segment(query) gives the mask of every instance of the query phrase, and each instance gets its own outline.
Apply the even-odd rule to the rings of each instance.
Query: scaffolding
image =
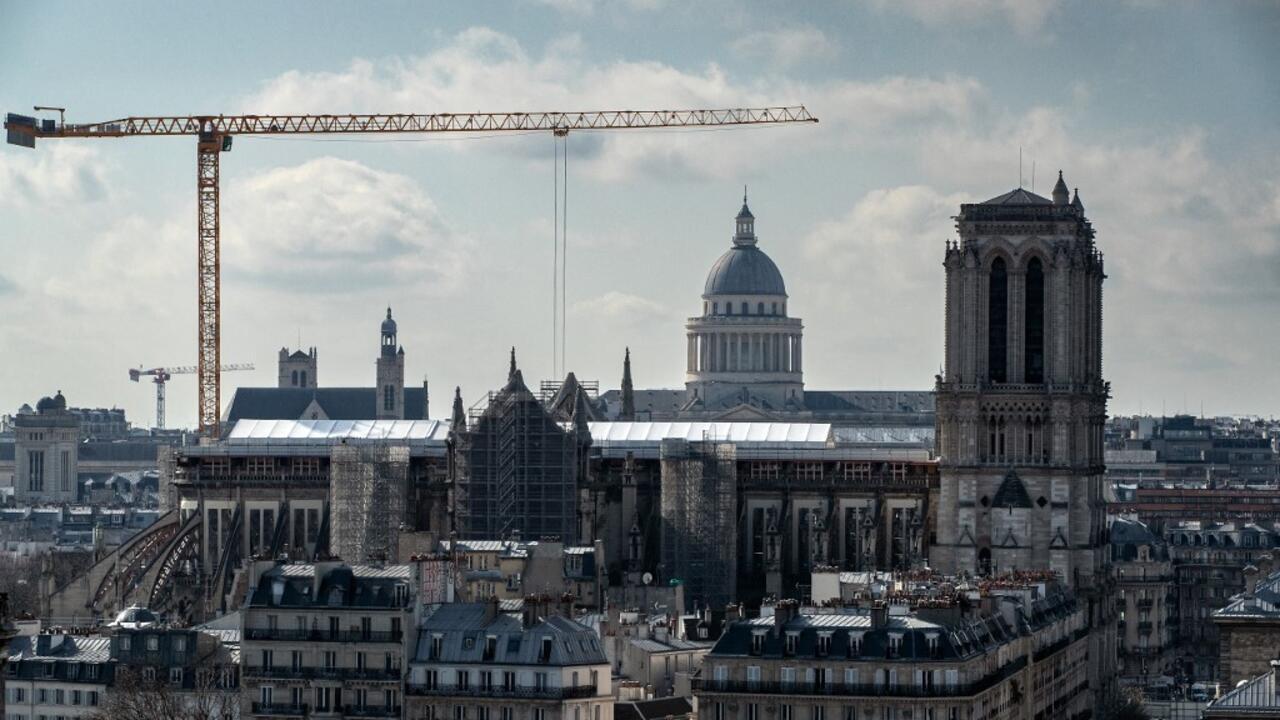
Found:
[[[696,607],[723,607],[736,598],[737,540],[737,494],[736,453],[734,445],[716,442],[704,437],[704,441],[664,440],[661,446],[662,577],[666,582],[684,584],[687,611]]]
[[[521,382],[489,395],[485,406],[460,436],[455,450],[456,526],[462,539],[494,539],[510,537],[517,533],[526,539],[571,542],[576,540],[580,440],[573,427],[565,428]]]
[[[336,445],[331,452],[330,509],[330,547],[333,554],[350,564],[393,562],[398,558],[398,536],[405,519],[406,498],[408,491],[409,447],[382,444]]]

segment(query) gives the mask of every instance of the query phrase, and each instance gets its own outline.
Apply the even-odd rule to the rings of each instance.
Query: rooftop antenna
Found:
[[[1021,189],[1023,186],[1023,165],[1022,148],[1020,145],[1019,150],[1019,172],[1018,187]]]

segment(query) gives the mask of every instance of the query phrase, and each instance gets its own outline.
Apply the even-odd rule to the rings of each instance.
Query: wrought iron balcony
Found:
[[[242,667],[242,673],[246,678],[281,679],[356,679],[374,681],[386,681],[399,682],[403,673],[398,669],[387,670],[383,669],[361,669],[345,667],[318,667],[302,666],[298,667],[276,666],[267,667],[251,665],[247,665]]]
[[[822,683],[760,681],[760,682],[698,678],[693,679],[692,688],[695,693],[732,693],[737,694],[860,697],[888,696],[895,697],[970,697],[990,689],[1019,671],[1027,665],[1024,657],[975,682],[955,684],[916,685],[912,684]]]
[[[276,703],[269,703],[253,702],[251,706],[252,714],[285,717],[303,717],[307,716],[308,710],[308,705],[304,704]]]
[[[470,684],[465,687],[441,684],[429,685],[411,683],[406,685],[406,695],[415,696],[456,697],[482,697],[500,699],[530,699],[555,700],[593,698],[599,693],[594,685],[564,687],[553,687],[535,688],[518,686],[514,687],[496,686],[485,687]]]
[[[345,705],[342,709],[343,714],[347,717],[374,718],[397,718],[401,717],[401,707],[397,705],[395,706],[376,706],[366,705],[362,706],[352,705]]]
[[[244,632],[244,640],[265,641],[333,642],[399,643],[403,635],[402,631],[378,631],[364,632],[360,630],[351,630],[332,632],[315,629],[310,630],[277,628],[246,628]]]

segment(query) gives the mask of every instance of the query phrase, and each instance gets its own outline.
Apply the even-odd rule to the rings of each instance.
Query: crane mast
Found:
[[[766,125],[818,122],[803,105],[770,107],[676,110],[395,114],[346,114],[137,116],[96,123],[73,124],[11,113],[6,115],[7,142],[34,149],[37,139],[137,137],[187,135],[197,138],[197,250],[198,404],[200,433],[212,440],[219,435],[220,393],[220,242],[219,153],[230,151],[234,135],[350,134],[391,133],[486,133],[546,131],[562,136],[573,130],[621,130],[626,129]]]

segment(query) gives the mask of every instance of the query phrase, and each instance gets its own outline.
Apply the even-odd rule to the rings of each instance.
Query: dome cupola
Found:
[[[754,227],[754,216],[749,209],[744,191],[743,205],[735,219],[735,230],[731,248],[714,263],[708,274],[703,293],[704,298],[723,295],[746,296],[786,296],[785,284],[779,270],[770,257],[758,248]]]

